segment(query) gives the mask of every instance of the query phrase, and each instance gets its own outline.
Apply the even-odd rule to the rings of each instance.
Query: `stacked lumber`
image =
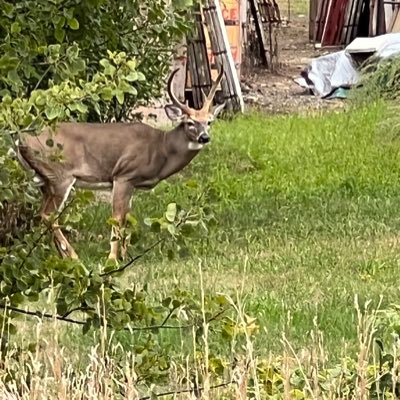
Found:
[[[400,18],[399,13],[400,1],[396,0],[310,0],[310,13],[309,36],[311,41],[315,43],[320,43],[322,47],[333,46],[344,46],[348,44],[357,37],[363,37],[380,35],[386,33],[400,31]]]
[[[271,70],[275,69],[277,62],[277,53],[276,49],[277,45],[276,32],[275,27],[281,24],[281,20],[280,11],[278,5],[275,0],[249,0],[250,7],[252,18],[252,23],[254,24],[259,44],[260,53],[260,57],[263,65]]]
[[[186,39],[186,45],[179,48],[182,54],[177,56],[174,62],[174,67],[183,65],[177,76],[176,83],[178,96],[195,108],[201,108],[204,100],[203,93],[208,94],[214,80],[222,66],[224,70],[224,74],[215,98],[216,103],[226,102],[227,110],[243,112],[244,106],[240,83],[240,72],[250,61],[254,67],[259,66],[273,70],[278,66],[278,52],[276,28],[281,22],[280,11],[276,0],[203,0],[195,9],[193,16],[194,27]],[[186,52],[181,51],[185,46]],[[245,55],[246,60],[242,60]]]
[[[215,98],[219,102],[226,101],[226,108],[235,112],[239,112],[243,111],[244,107],[240,84],[238,70],[241,63],[235,63],[229,41],[225,22],[219,0],[207,0],[198,6],[194,14],[195,18],[195,26],[191,33],[187,38],[187,53],[186,86],[185,94],[190,105],[196,108],[201,108],[203,104],[203,93],[208,94],[212,84],[211,80],[218,74],[221,67],[224,69],[224,75],[220,85],[220,90]]]

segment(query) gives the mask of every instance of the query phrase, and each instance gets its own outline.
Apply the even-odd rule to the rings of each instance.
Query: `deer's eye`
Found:
[[[195,129],[195,122],[191,120],[188,120],[187,123],[188,128],[191,129]]]

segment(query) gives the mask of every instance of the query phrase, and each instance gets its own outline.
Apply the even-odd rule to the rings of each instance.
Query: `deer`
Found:
[[[112,217],[116,223],[111,226],[110,252],[107,259],[118,262],[120,254],[121,231],[126,221],[126,217],[130,209],[131,198],[135,190],[148,190],[153,188],[161,181],[183,170],[210,141],[210,126],[225,106],[225,102],[214,107],[213,100],[224,73],[222,67],[207,96],[203,90],[203,105],[201,109],[190,108],[188,103],[182,103],[173,92],[172,83],[179,68],[172,72],[167,82],[167,91],[172,103],[165,105],[164,109],[168,117],[176,126],[169,131],[158,129],[142,122],[115,122],[109,123],[61,122],[53,129],[46,127],[36,135],[20,133],[17,145],[17,156],[24,169],[34,170],[34,177],[43,196],[39,212],[42,219],[50,228],[55,246],[61,257],[78,260],[78,255],[61,230],[57,217],[63,209],[73,187],[91,190],[111,190]],[[61,151],[61,157],[55,155]]]

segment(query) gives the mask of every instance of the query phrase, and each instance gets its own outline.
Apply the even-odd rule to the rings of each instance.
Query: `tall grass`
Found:
[[[390,361],[389,353],[379,358],[374,352],[374,342],[379,311],[375,310],[368,304],[362,310],[356,298],[355,305],[358,348],[352,359],[344,350],[342,360],[338,363],[332,362],[325,353],[323,338],[316,325],[312,332],[312,341],[306,351],[297,352],[284,333],[280,337],[285,348],[279,356],[263,355],[255,348],[252,335],[246,335],[244,349],[231,354],[231,363],[220,364],[218,374],[215,373],[214,359],[209,352],[212,345],[206,322],[202,335],[192,334],[188,339],[193,341],[193,355],[181,348],[182,355],[177,354],[166,375],[167,384],[143,384],[137,373],[140,355],[131,350],[112,333],[105,328],[94,334],[93,343],[85,348],[85,354],[80,348],[80,344],[70,341],[66,347],[62,338],[65,328],[56,321],[48,322],[38,319],[33,326],[31,321],[24,321],[19,324],[27,328],[20,341],[30,341],[30,346],[22,351],[18,340],[4,348],[0,357],[0,399],[74,400],[117,399],[148,400],[159,398],[244,400],[249,399],[340,399],[363,400],[379,398],[394,399],[398,394],[398,360]],[[248,326],[245,304],[232,299],[238,321]],[[204,342],[206,360],[196,357],[199,340]],[[392,354],[397,354],[398,343]],[[384,357],[389,361],[382,363]]]
[[[361,78],[357,87],[352,91],[351,96],[352,100],[357,104],[365,104],[382,99],[386,100],[388,107],[387,117],[381,121],[382,129],[391,132],[392,136],[397,136],[400,128],[399,108],[398,101],[400,94],[400,56],[396,55],[384,59],[370,58],[361,69]]]

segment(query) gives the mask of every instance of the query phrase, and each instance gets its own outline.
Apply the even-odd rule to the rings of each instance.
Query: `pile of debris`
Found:
[[[358,82],[360,77],[360,67],[364,64],[366,60],[373,56],[378,60],[400,55],[400,33],[391,33],[369,38],[357,38],[352,42],[343,50],[329,54],[313,59],[309,65],[301,72],[301,77],[294,80],[301,86],[308,89],[315,95],[325,99],[340,98],[347,98],[348,90]]]

